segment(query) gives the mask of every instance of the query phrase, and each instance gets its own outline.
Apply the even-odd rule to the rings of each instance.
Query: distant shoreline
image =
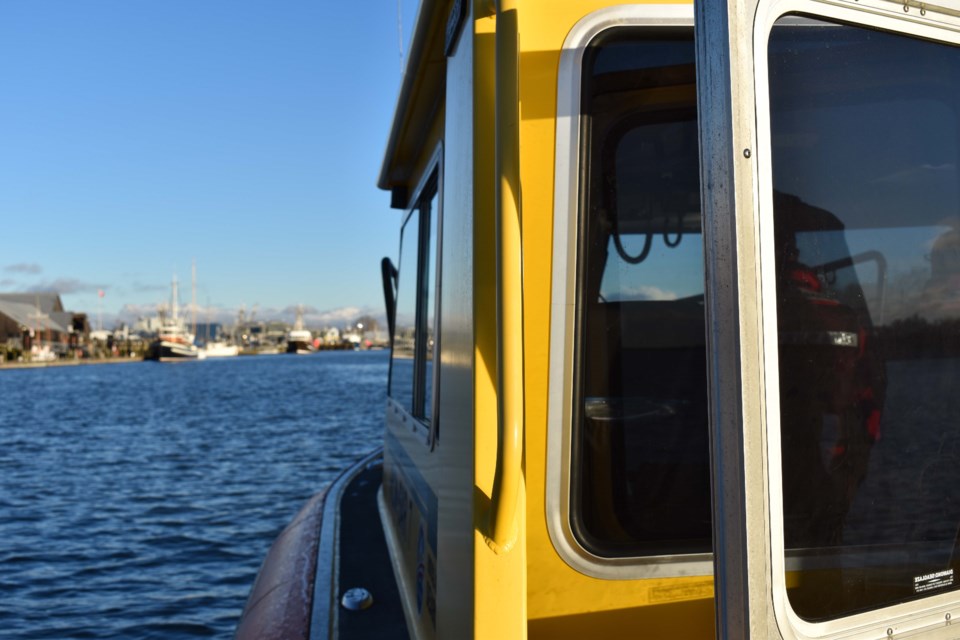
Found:
[[[107,364],[115,364],[137,362],[143,362],[144,358],[140,357],[131,358],[118,357],[114,358],[94,359],[89,358],[85,359],[68,359],[45,362],[4,362],[0,363],[0,371],[10,369],[31,369],[52,367],[79,366]]]

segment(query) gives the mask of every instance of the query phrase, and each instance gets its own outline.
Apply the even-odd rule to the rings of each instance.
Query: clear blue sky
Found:
[[[174,271],[181,282],[181,303],[189,302],[191,261],[196,259],[199,305],[209,303],[223,316],[257,304],[263,317],[303,303],[315,322],[350,314],[352,308],[382,313],[379,258],[397,253],[399,213],[389,209],[389,195],[375,186],[401,79],[397,0],[342,2],[310,0],[1,0],[0,17],[0,292],[57,289],[68,309],[97,314],[97,289],[103,289],[103,324],[120,314],[130,317],[166,301]],[[405,54],[416,13],[417,0],[399,1]]]

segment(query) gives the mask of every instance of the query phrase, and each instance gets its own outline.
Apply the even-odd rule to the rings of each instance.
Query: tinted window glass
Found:
[[[425,317],[424,362],[425,394],[423,412],[424,417],[429,421],[432,417],[433,391],[433,363],[436,334],[435,329],[435,313],[437,278],[437,270],[438,214],[437,208],[438,198],[435,191],[433,195],[425,205],[426,214],[429,218],[429,233],[426,257],[427,262],[426,275],[426,291],[424,297],[425,307],[423,311]]]
[[[816,23],[800,24],[792,17],[777,24],[769,40],[769,63],[778,321],[784,527],[790,602],[798,614],[810,620],[827,619],[952,590],[958,587],[960,503],[955,494],[960,481],[960,191],[957,118],[960,52],[954,47],[861,28]]]
[[[435,342],[437,337],[435,311],[438,274],[437,261],[439,217],[438,175],[436,171],[422,189],[402,231],[396,310],[396,324],[391,365],[391,396],[420,421],[429,423],[433,418],[434,370],[433,363]]]
[[[582,545],[602,557],[709,552],[711,530],[702,255],[700,216],[694,54],[692,31],[621,29],[594,42],[585,58],[582,105],[584,132],[578,306],[577,381],[574,418],[573,528]]]
[[[409,411],[413,412],[414,392],[414,356],[416,349],[416,331],[419,235],[419,214],[415,210],[409,217],[403,228],[401,236],[401,252],[398,268],[398,290],[396,302],[396,324],[391,363],[390,396]]]

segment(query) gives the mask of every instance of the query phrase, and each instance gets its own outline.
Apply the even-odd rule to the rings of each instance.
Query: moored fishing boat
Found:
[[[360,462],[300,514],[268,556],[240,624],[237,637],[301,637],[534,638],[592,637],[853,639],[958,637],[950,622],[960,607],[960,508],[951,493],[960,480],[960,307],[957,303],[960,155],[955,113],[960,112],[960,19],[953,8],[911,2],[783,0],[664,5],[620,4],[600,0],[423,1],[379,184],[401,212],[399,260],[382,263],[392,350],[382,452]],[[358,553],[352,546],[360,532],[374,534]]]
[[[206,343],[203,347],[199,349],[199,359],[233,357],[239,355],[239,346],[221,341],[213,341]]]
[[[313,337],[311,332],[304,328],[302,307],[298,307],[294,327],[287,333],[286,349],[286,353],[305,354],[313,353],[316,350],[313,343]]]
[[[194,336],[187,331],[183,320],[179,317],[178,286],[176,276],[174,276],[171,285],[171,299],[169,316],[161,309],[160,316],[160,326],[156,338],[149,345],[144,359],[164,362],[194,360],[199,357],[199,351],[194,342]]]
[[[143,359],[165,362],[192,360],[199,358],[199,351],[197,347],[188,341],[185,335],[176,333],[172,330],[168,330],[155,340],[151,342]]]

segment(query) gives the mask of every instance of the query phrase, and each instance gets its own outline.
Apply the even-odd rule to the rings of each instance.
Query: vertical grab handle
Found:
[[[517,511],[522,475],[524,411],[523,313],[522,260],[519,162],[519,50],[516,0],[499,0],[497,4],[496,33],[495,165],[496,179],[497,323],[497,405],[498,441],[496,466],[485,541],[496,553],[505,553],[514,545],[517,534]]]
[[[386,315],[391,345],[393,344],[395,329],[396,305],[396,297],[398,272],[389,257],[384,257],[381,262],[381,273]]]

